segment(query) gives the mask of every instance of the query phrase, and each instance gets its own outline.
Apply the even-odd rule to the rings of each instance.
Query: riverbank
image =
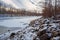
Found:
[[[18,33],[19,32],[20,35],[24,34],[23,35],[26,35],[21,38],[22,39],[22,38],[25,39],[25,38],[23,38],[23,37],[26,37],[27,40],[30,40],[30,38],[29,38],[32,35],[29,33],[29,31],[31,28],[29,27],[29,24],[33,20],[40,18],[41,16],[38,17],[22,17],[22,18],[19,17],[19,18],[17,17],[17,18],[14,17],[12,20],[11,18],[10,19],[8,18],[8,20],[5,19],[5,20],[4,19],[0,20],[1,22],[0,22],[0,25],[2,25],[3,26],[4,25],[4,27],[20,27],[21,29],[19,29],[12,32],[12,31],[5,33],[4,34],[0,35],[0,40],[5,40],[6,39],[6,40],[9,39],[10,34],[12,34],[12,33]],[[22,34],[20,34],[20,31]],[[14,36],[17,36],[18,34]],[[30,34],[29,36],[27,35]],[[27,38],[27,36],[29,37]],[[21,37],[21,36],[20,36]],[[13,38],[14,39],[14,38]],[[17,38],[16,38],[17,39]],[[20,39],[19,40],[20,40]]]
[[[32,39],[35,40],[60,40],[60,21],[52,19],[53,18],[39,18],[41,19],[34,20],[29,24],[30,26],[36,28],[36,32],[35,30],[37,36]]]
[[[6,40],[60,40],[60,25],[58,20],[55,20],[51,18],[45,18],[41,17],[39,18],[32,20],[34,21],[31,20],[29,24],[27,25],[29,26],[25,26],[25,28],[13,31],[12,31],[9,33],[9,32],[3,36],[7,36],[2,38],[1,36],[0,39],[1,37],[1,40],[3,39]],[[9,34],[9,36],[7,35]],[[29,20],[30,20],[30,19],[29,18]]]

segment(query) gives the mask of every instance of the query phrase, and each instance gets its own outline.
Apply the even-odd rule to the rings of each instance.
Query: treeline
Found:
[[[55,7],[48,8],[50,7],[45,7],[43,10],[43,14],[41,14],[45,17],[50,17],[58,15],[60,15],[60,7],[54,8]]]
[[[23,10],[12,8],[8,8],[0,7],[0,14],[8,14],[14,16],[12,15],[21,16],[40,16],[42,14],[35,12],[34,12]]]
[[[47,18],[50,17],[54,16],[56,19],[59,14],[60,16],[60,3],[56,2],[54,3],[56,3],[55,6],[50,2],[52,1],[54,0],[50,0],[50,1],[48,4],[46,0],[47,5],[46,3],[42,12],[44,13],[42,13],[43,17]],[[57,5],[57,3],[58,3],[58,4]]]

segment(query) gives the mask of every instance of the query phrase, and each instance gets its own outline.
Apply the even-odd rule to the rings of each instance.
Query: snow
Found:
[[[20,34],[21,35],[23,35],[23,39],[22,37],[21,40],[25,39],[23,40],[32,40],[34,35],[35,37],[36,35],[31,32],[33,29],[33,27],[25,28],[29,26],[28,24],[33,20],[40,18],[41,18],[41,16],[37,17],[38,16],[33,16],[31,17],[4,17],[0,18],[1,19],[3,20],[0,20],[0,25],[7,27],[21,27],[22,29],[17,30],[8,32],[0,35],[0,40],[7,40],[5,39],[9,40],[9,37],[11,33],[18,33],[16,32],[21,31]],[[15,37],[10,40],[12,40],[16,40],[20,38],[19,37],[18,38],[16,34]],[[25,32],[25,34],[22,33]],[[4,18],[5,18],[5,19],[4,20]]]
[[[33,40],[35,38],[36,40],[40,40],[40,38],[39,38],[40,36],[39,37],[37,35],[38,32],[45,32],[45,33],[42,34],[41,36],[43,36],[43,34],[48,34],[46,36],[48,35],[48,38],[50,38],[51,40],[59,40],[60,36],[57,36],[55,37],[55,34],[57,35],[56,33],[59,33],[60,30],[60,28],[59,28],[60,26],[59,26],[59,23],[55,22],[54,20],[50,20],[50,19],[43,19],[43,18],[41,19],[41,17],[23,17],[23,18],[12,18],[12,19],[10,18],[10,19],[8,19],[1,22],[1,23],[4,23],[4,22],[9,22],[7,23],[8,24],[8,28],[10,25],[9,25],[11,23],[11,27],[13,27],[15,25],[15,27],[21,27],[21,29],[18,30],[12,31],[3,34],[4,34],[0,35],[0,39],[3,40],[7,39],[7,40]],[[13,38],[10,39],[10,35],[11,35],[11,33],[15,33],[16,35],[15,34]],[[29,26],[30,23],[32,20],[35,20],[34,23],[31,23],[32,25]],[[4,26],[7,26],[6,24]],[[42,22],[42,24],[40,22]],[[54,36],[53,33],[54,33]],[[52,35],[53,35],[53,38]],[[15,24],[13,25],[13,24]],[[16,25],[16,24],[18,24]],[[19,24],[21,24],[19,25]],[[36,20],[35,20],[36,19]],[[43,20],[42,19],[43,19]],[[40,24],[41,24],[41,25]],[[33,27],[34,26],[34,27]],[[46,31],[46,32],[45,31]],[[55,32],[55,33],[54,33]],[[44,37],[43,38],[44,38]],[[52,37],[52,38],[51,37]]]
[[[29,23],[30,23],[30,21],[35,20],[36,18],[38,19],[38,18],[40,18],[40,17],[16,17],[16,18],[14,17],[12,18],[12,17],[8,17],[6,19],[8,19],[8,20],[2,20],[2,23],[1,20],[0,20],[0,25],[6,26],[5,27],[25,27],[28,26]],[[2,18],[4,18],[3,16]],[[0,19],[1,19],[1,18]],[[9,19],[10,18],[10,19]]]
[[[60,40],[60,35],[59,35],[60,34],[59,32],[60,32],[60,28],[59,27],[60,27],[60,25],[59,25],[59,21],[56,20],[54,21],[53,19],[44,18],[44,19],[42,18],[42,19],[37,19],[37,21],[35,20],[34,22],[36,22],[32,24],[34,26],[34,28],[38,28],[38,34],[35,34],[38,35],[38,36],[35,36],[35,40],[37,40],[37,37],[39,38],[39,40],[46,40],[44,38],[50,38],[51,40]],[[40,21],[41,25],[38,26],[36,26],[36,24],[39,24]],[[44,33],[41,34],[41,36],[39,35],[40,32],[44,32]],[[56,35],[59,36],[59,37],[55,37]],[[48,37],[44,37],[48,35]],[[49,40],[49,39],[46,39]],[[57,34],[57,33],[59,33]],[[42,20],[43,19],[43,20]],[[34,25],[33,24],[34,24]],[[45,32],[46,31],[46,32]],[[54,33],[54,34],[53,34]],[[45,34],[46,34],[46,35]],[[39,36],[39,37],[38,36]],[[52,37],[53,36],[53,37]],[[42,37],[42,38],[41,37]]]
[[[53,37],[53,40],[59,40],[60,38],[58,35],[57,37]]]

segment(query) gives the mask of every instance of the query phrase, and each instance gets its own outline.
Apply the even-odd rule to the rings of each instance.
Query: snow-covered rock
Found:
[[[37,36],[39,40],[56,40],[60,40],[60,28],[59,29],[60,25],[59,27],[59,22],[56,20],[45,18],[47,19],[44,18],[40,19],[42,18],[38,19],[39,21],[37,22],[40,22],[39,28],[37,34],[35,35],[37,35],[34,40],[38,39],[37,38]],[[34,24],[37,23],[36,21]],[[32,25],[34,26],[33,23]],[[59,36],[59,37],[55,37],[58,36]],[[43,20],[42,21],[42,19],[43,19]],[[35,24],[35,26],[36,26],[36,25]],[[37,27],[38,27],[38,26],[37,25]],[[53,39],[51,39],[51,38],[52,38]]]
[[[5,39],[7,39],[7,40],[60,40],[60,25],[59,25],[59,22],[58,22],[56,20],[55,21],[53,19],[51,20],[46,18],[46,19],[45,18],[39,18],[39,19],[35,20],[32,21],[32,22],[29,24],[30,25],[20,30],[14,31],[10,33],[10,35],[9,36],[7,36],[7,38],[5,37]],[[12,33],[16,33],[14,35],[12,35],[14,37],[10,38]],[[42,20],[43,19],[43,20]],[[56,22],[55,21],[56,21]]]

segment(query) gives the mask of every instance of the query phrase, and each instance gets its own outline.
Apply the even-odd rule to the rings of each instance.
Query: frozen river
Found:
[[[41,16],[24,16],[24,17],[0,17],[0,33],[1,35],[0,35],[0,40],[5,40],[7,37],[9,37],[9,36],[12,32],[16,32],[20,30],[22,30],[29,26],[29,24],[32,20],[38,19],[38,18],[41,18]],[[12,30],[13,29],[13,31],[10,31],[10,33],[7,30],[10,28]],[[28,35],[29,33],[24,35]],[[30,37],[28,37],[28,40]],[[26,29],[28,31],[28,29]],[[2,35],[1,33],[3,33]],[[21,29],[20,28],[21,28]],[[5,34],[5,35],[4,35]]]
[[[0,20],[0,26],[11,27],[23,27],[23,28],[30,23],[30,21],[40,18],[41,17],[33,16],[28,17],[30,16],[25,17],[27,16],[23,17],[1,17]]]
[[[0,34],[8,31],[9,27],[11,30],[13,29],[14,30],[19,28],[25,28],[26,26],[28,26],[29,23],[33,20],[40,18],[40,16],[24,16],[24,17],[0,17]],[[14,27],[18,27],[18,28],[14,28]],[[11,27],[11,28],[10,27]],[[12,28],[12,29],[11,28]],[[14,29],[13,28],[14,28]]]

